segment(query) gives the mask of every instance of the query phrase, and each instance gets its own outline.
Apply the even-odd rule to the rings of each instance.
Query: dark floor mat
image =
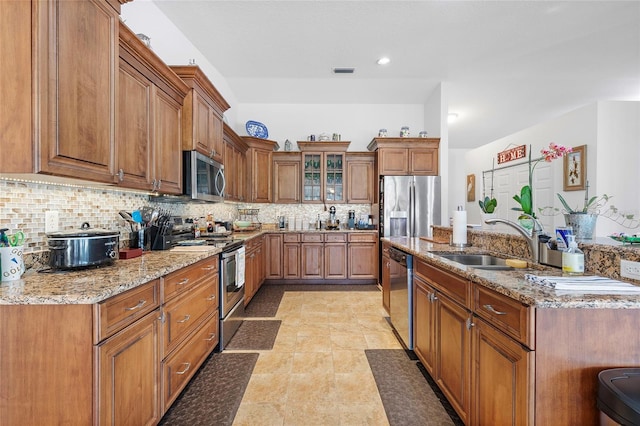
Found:
[[[209,426],[213,425],[222,426],[231,426],[258,358],[258,353],[214,353],[205,362],[199,371],[172,406],[160,422],[161,425],[184,426]]]
[[[272,350],[281,322],[280,320],[244,320],[227,345],[225,349],[232,350]]]
[[[453,411],[446,400],[442,401],[425,378],[416,361],[411,360],[404,350],[383,349],[379,350],[365,350],[366,355],[378,389],[390,426],[419,426],[464,425]]]

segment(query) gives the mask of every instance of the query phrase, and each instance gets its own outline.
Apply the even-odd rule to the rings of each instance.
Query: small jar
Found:
[[[387,129],[380,129],[378,135],[378,137],[387,137]]]
[[[422,131],[420,132],[419,133],[419,137],[422,138],[427,138],[427,133],[426,131]]]
[[[400,137],[410,137],[410,131],[408,126],[403,126],[402,128],[401,126]]]

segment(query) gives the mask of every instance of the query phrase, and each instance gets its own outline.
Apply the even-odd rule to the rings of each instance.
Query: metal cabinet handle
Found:
[[[118,175],[118,178],[121,183],[124,179],[124,172],[122,168],[120,168],[117,175]]]
[[[204,340],[207,341],[213,341],[216,337],[216,333],[211,333],[211,337]]]
[[[212,295],[205,300],[210,301],[212,301],[216,299],[216,296],[214,295]]]
[[[429,293],[428,300],[433,303],[434,302],[439,299],[438,298],[436,294],[437,293]]]
[[[125,308],[126,311],[131,311],[142,308],[146,303],[146,300],[143,299],[139,301],[138,304],[132,307]]]
[[[484,307],[484,308],[497,315],[505,315],[508,313],[496,310],[491,304],[486,304],[482,306]]]
[[[182,371],[177,371],[176,374],[181,375],[185,374],[189,369],[191,364],[188,362],[182,364],[186,366],[185,367]]]
[[[190,315],[188,314],[186,315],[185,316],[183,320],[180,320],[176,322],[178,323],[184,323],[190,320]]]
[[[468,330],[469,330],[476,325],[475,324],[472,320],[471,318],[467,318],[466,322],[466,326]]]
[[[207,267],[202,268],[206,271],[208,271],[216,269],[216,266],[210,266],[208,267]]]
[[[183,285],[188,283],[189,282],[189,278],[185,278],[183,279],[177,283],[175,284],[178,285]]]

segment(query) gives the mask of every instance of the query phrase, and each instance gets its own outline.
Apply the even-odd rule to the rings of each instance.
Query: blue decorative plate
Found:
[[[259,122],[250,120],[246,122],[246,130],[249,135],[255,137],[264,139],[268,138],[268,130],[265,125]]]

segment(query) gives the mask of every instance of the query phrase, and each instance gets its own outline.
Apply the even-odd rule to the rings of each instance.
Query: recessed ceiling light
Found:
[[[385,65],[390,63],[390,58],[386,57],[381,57],[381,58],[377,60],[377,64],[380,65]]]
[[[448,117],[448,123],[452,123],[456,121],[458,118],[458,114],[456,113],[448,113],[447,119]]]

